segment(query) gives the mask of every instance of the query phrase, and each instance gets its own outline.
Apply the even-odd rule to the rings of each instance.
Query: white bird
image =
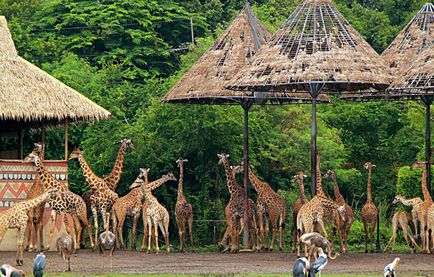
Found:
[[[324,269],[328,262],[328,258],[326,254],[324,252],[322,248],[318,248],[319,257],[311,264],[310,268],[310,272],[309,276],[312,277],[314,277],[317,272],[319,277],[320,275],[321,277],[321,271]]]
[[[36,277],[41,277],[44,275],[46,263],[46,258],[43,252],[41,252],[35,257],[33,265],[33,275]]]
[[[310,265],[309,260],[303,257],[297,259],[293,267],[293,277],[307,277],[308,271],[310,269]]]
[[[384,276],[387,277],[395,277],[396,275],[395,271],[398,266],[400,262],[400,258],[395,258],[393,262],[387,265],[384,270]]]
[[[5,264],[0,267],[0,276],[3,277],[24,277],[25,275],[25,273],[21,270],[19,270],[15,268],[8,264]]]

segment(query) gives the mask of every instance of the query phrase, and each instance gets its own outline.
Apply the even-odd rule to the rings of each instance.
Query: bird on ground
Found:
[[[318,248],[319,257],[311,264],[310,268],[310,272],[309,277],[315,277],[315,274],[318,273],[318,276],[321,276],[321,271],[324,269],[328,262],[328,258],[326,254],[324,252],[322,248]]]
[[[62,233],[59,237],[56,243],[58,253],[66,262],[66,267],[65,271],[71,271],[70,263],[70,259],[73,252],[73,241],[70,235],[63,233]]]
[[[297,259],[293,267],[293,277],[308,277],[308,272],[310,268],[310,264],[308,260],[306,258],[302,257]]]
[[[20,270],[17,269],[8,264],[5,264],[0,267],[0,276],[3,277],[24,277],[25,275],[24,271]]]
[[[38,254],[37,255],[34,260],[33,267],[33,273],[34,277],[41,277],[43,276],[45,272],[46,262],[46,258],[43,252],[42,252]]]
[[[100,255],[103,255],[105,253],[102,251],[107,250],[109,250],[109,255],[110,257],[114,255],[113,254],[116,244],[116,239],[115,235],[111,232],[107,230],[99,235],[99,249]]]
[[[393,262],[387,265],[384,270],[384,277],[395,277],[396,275],[395,271],[398,266],[400,263],[400,258],[395,258]]]

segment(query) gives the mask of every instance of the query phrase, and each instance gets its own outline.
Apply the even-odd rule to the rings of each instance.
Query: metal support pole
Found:
[[[244,217],[243,243],[244,249],[248,249],[249,245],[249,232],[248,209],[248,184],[249,176],[248,178],[249,162],[249,155],[248,151],[249,149],[248,116],[249,110],[253,103],[253,101],[246,99],[248,100],[243,100],[242,105],[244,112],[244,117],[243,140],[243,154],[244,176],[243,182],[244,188],[244,208],[245,206],[244,212],[243,219]]]
[[[65,135],[64,139],[65,147],[64,145],[65,157],[66,162],[68,159],[68,139],[69,141],[68,136],[68,121],[66,121],[65,124]]]
[[[311,146],[310,144],[311,152],[311,194],[312,196],[316,195],[316,186],[317,188],[316,180],[316,176],[317,142],[317,116],[316,112],[317,98],[322,88],[323,84],[314,83],[309,85],[309,89],[312,100],[312,105],[311,128]]]
[[[377,231],[376,238],[376,253],[380,253],[381,252],[380,241],[380,215],[378,210],[377,217],[377,223],[376,227]]]
[[[193,19],[191,16],[190,20],[191,36],[191,42],[193,46],[195,46],[195,42],[194,31]]]
[[[422,98],[422,102],[424,103],[426,110],[425,116],[426,122],[425,143],[425,148],[426,164],[427,170],[426,181],[428,190],[431,194],[431,145],[431,130],[430,126],[431,120],[430,111],[430,107],[433,101],[433,96],[423,96]]]

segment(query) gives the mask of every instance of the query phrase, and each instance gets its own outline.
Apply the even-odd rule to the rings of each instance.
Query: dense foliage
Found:
[[[237,107],[170,105],[160,103],[160,99],[213,42],[215,38],[241,9],[243,1],[233,0],[0,0],[0,13],[6,16],[20,54],[112,112],[113,118],[107,121],[75,126],[70,133],[70,145],[82,145],[87,159],[98,174],[103,175],[110,171],[121,138],[127,136],[133,139],[136,149],[127,154],[125,170],[118,192],[123,195],[141,167],[151,167],[151,180],[169,171],[177,171],[175,160],[181,156],[190,160],[186,165],[185,190],[195,210],[196,219],[221,219],[228,196],[223,169],[217,165],[217,152],[228,152],[232,163],[240,163],[242,146],[242,110]],[[417,103],[370,103],[350,104],[337,101],[334,105],[320,106],[319,111],[319,148],[322,154],[323,170],[331,168],[336,170],[343,193],[351,204],[359,209],[365,201],[367,172],[362,168],[363,162],[370,161],[377,165],[373,173],[373,195],[376,202],[390,202],[396,192],[397,170],[423,156],[423,108]],[[276,190],[295,192],[290,177],[300,170],[309,171],[309,106],[284,107],[253,107],[250,119],[251,145],[251,161],[258,175],[267,180]],[[425,1],[419,0],[337,0],[338,7],[353,25],[378,52],[382,52]],[[293,0],[258,0],[252,2],[255,11],[266,26],[274,31],[299,3]],[[52,131],[48,137],[48,158],[62,158],[62,131]],[[176,195],[176,184],[168,184],[157,191],[158,198],[173,211]],[[72,189],[82,193],[86,188],[77,165],[71,162],[70,180]],[[197,46],[190,46],[189,51],[180,53],[172,50],[190,41],[190,17],[193,21]],[[213,225],[198,224],[196,234],[201,241],[209,243]],[[407,192],[408,186],[418,185],[420,179],[412,178],[402,191]],[[325,183],[330,190],[331,184]]]

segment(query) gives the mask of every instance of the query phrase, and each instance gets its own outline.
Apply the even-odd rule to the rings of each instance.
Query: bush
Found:
[[[408,166],[404,166],[398,170],[397,193],[405,197],[423,197],[421,189],[422,170],[418,169],[412,169]],[[433,167],[431,167],[431,172],[433,172]],[[434,176],[431,174],[431,178]]]

